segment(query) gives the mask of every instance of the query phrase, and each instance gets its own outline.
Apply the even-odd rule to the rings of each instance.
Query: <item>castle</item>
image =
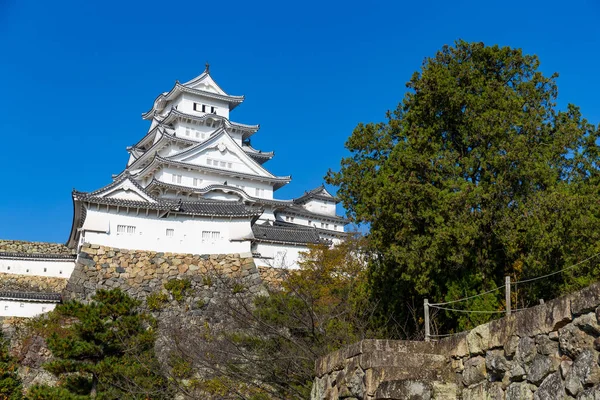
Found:
[[[176,82],[172,89],[159,95],[150,109],[141,116],[151,124],[148,131],[138,142],[127,148],[129,158],[125,169],[109,184],[93,192],[73,191],[73,224],[65,249],[58,253],[7,251],[0,247],[0,273],[67,278],[72,273],[76,251],[84,243],[128,249],[175,253],[206,254],[251,254],[257,266],[281,268],[297,268],[300,254],[312,244],[334,244],[344,239],[347,220],[336,214],[336,205],[339,201],[322,186],[305,192],[302,196],[289,200],[275,199],[275,192],[291,181],[291,176],[274,176],[264,166],[275,154],[253,148],[249,140],[259,129],[259,125],[249,125],[231,121],[230,113],[244,101],[244,97],[227,94],[211,77],[208,63],[203,73],[186,83]],[[51,301],[45,296],[6,291],[0,293],[0,316],[30,316],[50,310],[58,300],[54,293]]]

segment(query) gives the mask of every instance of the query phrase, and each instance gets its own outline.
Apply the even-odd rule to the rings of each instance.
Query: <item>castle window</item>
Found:
[[[255,188],[255,194],[257,197],[261,197],[264,196],[264,189],[259,188]]]
[[[308,225],[311,226],[312,225],[312,221],[310,220],[308,220]]]
[[[202,241],[205,242],[213,242],[220,239],[220,232],[218,231],[202,231]]]
[[[128,234],[130,235],[135,234],[136,230],[136,228],[135,226],[127,225],[117,225],[117,234]]]
[[[197,178],[193,178],[193,184],[194,186],[198,186],[201,181],[201,180]]]
[[[167,227],[166,232],[166,236],[169,237],[174,237],[174,229],[168,229]]]
[[[47,272],[47,268],[44,268],[44,272]]]
[[[221,161],[220,164],[221,167],[226,167],[226,162],[225,161]]]
[[[42,307],[42,312],[45,312],[47,308],[46,307]]]
[[[187,127],[185,129],[185,134],[186,136],[190,136],[190,129],[191,128]]]
[[[232,164],[230,161],[227,165],[227,167],[231,169],[232,168]]]
[[[206,105],[202,105],[202,112],[206,112]]]
[[[7,311],[9,307],[8,305],[5,305],[4,308],[5,311]]]
[[[200,138],[200,132],[198,131],[196,131],[196,138]]]
[[[211,107],[211,112],[212,114],[216,114],[216,107]]]
[[[194,103],[193,106],[193,110],[196,111],[203,111],[202,109],[204,106],[199,103]]]
[[[20,307],[23,308],[25,307],[25,304],[24,303],[20,303]]]
[[[181,183],[182,179],[182,175],[174,174],[172,176],[172,183]]]

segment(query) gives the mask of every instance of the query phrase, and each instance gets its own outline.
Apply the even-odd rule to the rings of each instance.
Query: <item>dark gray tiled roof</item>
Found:
[[[327,220],[335,222],[342,224],[347,224],[349,221],[345,218],[337,215],[331,216],[332,215],[323,214],[312,212],[308,210],[301,206],[293,204],[295,205],[289,205],[285,208],[280,210],[284,214],[286,213],[302,215],[307,217],[311,217],[315,219],[322,220]]]
[[[243,193],[244,198],[247,198],[249,202],[255,203],[259,205],[268,205],[284,207],[292,205],[292,200],[278,200],[258,198],[250,195],[244,190],[238,187],[221,184],[214,184],[199,188],[184,186],[160,181],[153,178],[153,180],[147,185],[146,190],[151,190],[157,187],[187,193],[196,193],[203,194],[213,190],[221,189]]]
[[[161,210],[193,215],[204,216],[247,217],[258,216],[262,214],[262,210],[254,207],[248,206],[240,202],[223,201],[213,200],[205,200],[192,202],[159,200],[153,203],[152,202],[136,201],[111,198],[106,198],[95,196],[85,193],[74,191],[73,196],[75,200],[83,201],[97,204],[156,210]]]
[[[36,260],[51,260],[66,261],[70,261],[74,260],[77,256],[68,254],[58,254],[36,253],[31,253],[9,252],[0,252],[0,258],[8,258],[12,259],[17,258],[24,258]]]
[[[303,227],[299,226],[295,227],[274,226],[265,224],[262,225],[256,224],[252,226],[253,233],[256,241],[263,242],[284,243],[307,244],[314,244],[325,243],[320,238],[315,228]]]
[[[313,227],[316,231],[317,233],[328,236],[332,237],[343,238],[348,236],[348,233],[346,232],[335,231],[327,229],[315,227]],[[283,221],[281,221],[276,220],[273,224],[274,226],[291,227],[297,227],[300,225],[292,223]],[[304,226],[299,226],[302,227],[306,227]]]
[[[321,191],[326,190],[323,184],[321,186],[306,192],[301,196],[293,200],[296,203],[303,203],[311,199],[319,199],[328,201],[332,201],[338,203],[340,200],[336,197],[328,195],[324,195],[320,194]]]
[[[211,202],[205,201],[200,202],[181,202],[178,212],[196,215],[213,216],[259,216],[262,214],[262,210],[248,206],[240,202],[218,201]]]
[[[0,291],[0,299],[7,300],[18,300],[38,302],[46,302],[59,303],[62,301],[62,297],[60,293],[47,293],[25,292],[16,292]]]

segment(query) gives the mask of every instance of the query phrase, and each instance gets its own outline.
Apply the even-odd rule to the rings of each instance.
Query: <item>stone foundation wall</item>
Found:
[[[65,299],[89,300],[98,289],[106,289],[119,288],[133,297],[144,302],[151,293],[167,293],[163,285],[173,279],[188,280],[191,285],[188,291],[194,295],[184,300],[189,303],[185,309],[194,310],[210,302],[222,289],[224,280],[235,280],[243,291],[254,293],[264,290],[263,281],[250,253],[246,254],[216,255],[201,255],[166,253],[147,251],[137,251],[85,244],[81,247],[74,270],[63,294]]]
[[[66,245],[58,243],[38,242],[33,242],[13,240],[0,240],[0,252],[15,253],[26,253],[30,254],[34,253],[43,254],[76,254],[75,250],[67,247]]]
[[[62,278],[44,277],[40,276],[22,275],[16,274],[0,273],[0,291],[30,292],[59,293],[63,291],[68,283],[68,279]]]
[[[513,400],[578,399],[585,400],[600,399],[600,282],[585,289],[477,327],[473,330],[445,338],[435,343],[388,341],[375,341],[381,349],[376,351],[358,351],[356,345],[329,355],[317,363],[312,399],[420,399],[500,399]],[[419,360],[430,360],[421,364]]]

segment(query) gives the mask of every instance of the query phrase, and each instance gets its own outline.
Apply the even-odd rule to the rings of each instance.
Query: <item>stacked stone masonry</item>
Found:
[[[318,361],[311,399],[381,400],[406,399],[451,399],[538,400],[561,399],[600,400],[600,282],[580,291],[480,326],[472,330],[446,338],[434,343],[399,341],[364,341],[329,355]]]
[[[271,279],[276,283],[277,273],[265,270],[258,271],[251,254],[209,255],[178,254],[147,251],[137,251],[84,244],[80,250],[74,271],[63,294],[64,299],[89,300],[98,289],[106,289],[119,288],[133,297],[143,301],[152,293],[165,292],[164,285],[172,279],[189,280],[191,284],[190,293],[200,294],[198,298],[187,299],[190,303],[188,309],[194,310],[198,305],[210,302],[220,289],[219,279],[235,279],[244,284],[244,291],[258,294]]]
[[[11,253],[43,254],[53,254],[70,255],[75,254],[75,250],[68,248],[66,245],[57,243],[38,242],[34,242],[11,240],[0,240],[0,252]]]
[[[24,292],[47,293],[61,293],[66,287],[68,280],[64,278],[60,278],[36,276],[14,274],[0,273],[0,291],[13,292]]]

